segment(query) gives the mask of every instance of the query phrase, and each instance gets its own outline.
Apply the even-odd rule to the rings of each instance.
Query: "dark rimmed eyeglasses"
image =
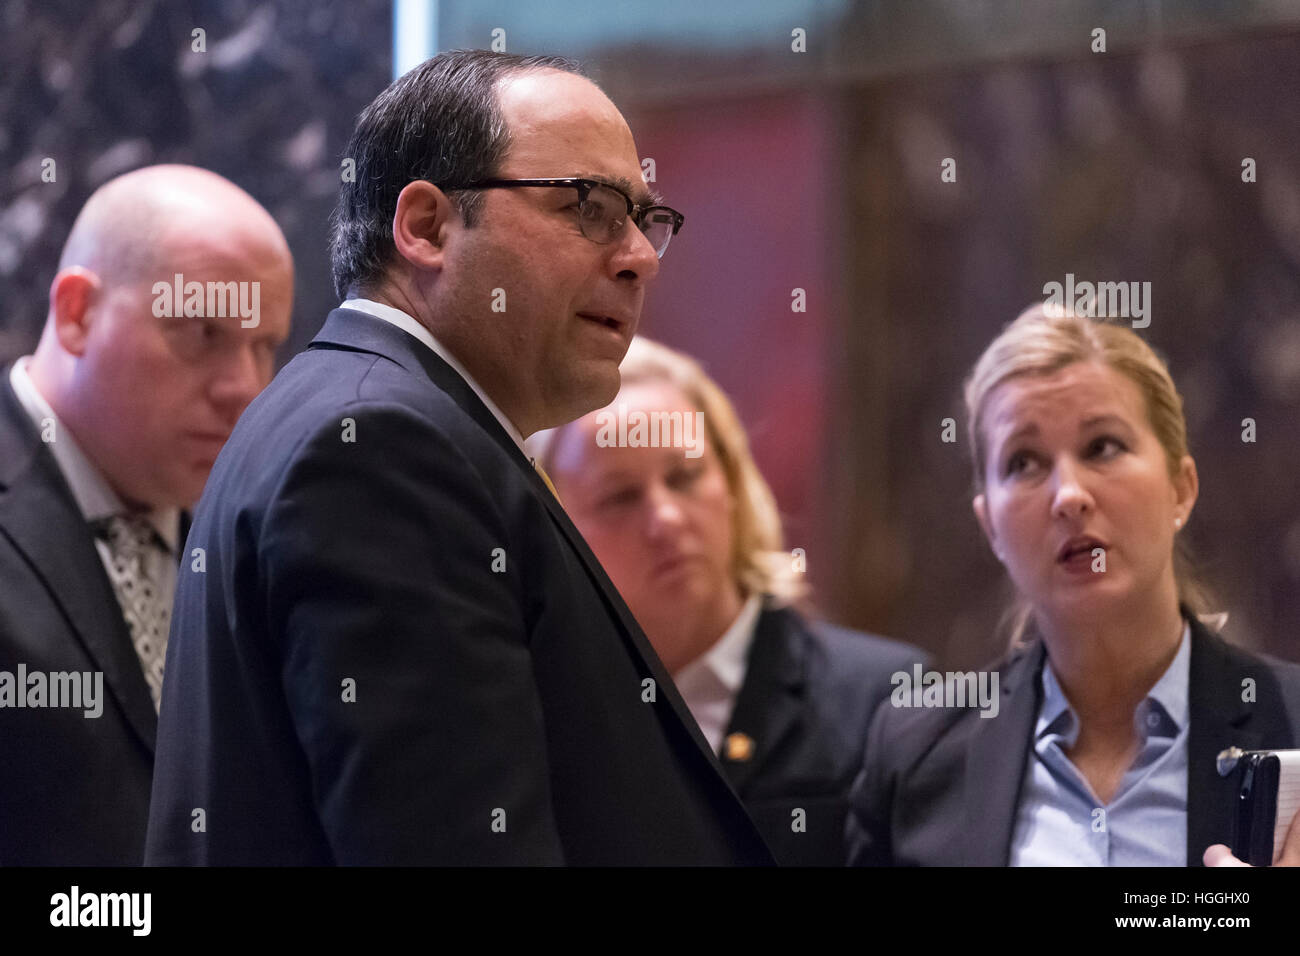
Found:
[[[684,216],[672,208],[662,205],[638,205],[620,189],[605,183],[583,178],[559,178],[555,179],[487,179],[461,185],[441,186],[445,192],[499,188],[544,187],[569,187],[578,190],[579,225],[584,237],[603,245],[616,240],[621,236],[629,217],[646,237],[660,258],[684,222]]]

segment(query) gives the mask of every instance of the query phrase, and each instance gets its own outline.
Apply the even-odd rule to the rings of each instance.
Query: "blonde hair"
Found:
[[[691,357],[638,335],[632,342],[620,368],[622,386],[658,381],[677,387],[697,410],[703,412],[706,433],[721,465],[735,508],[732,563],[734,578],[745,595],[769,595],[776,605],[792,604],[807,593],[801,576],[794,571],[791,558],[784,550],[782,526],[774,496],[753,459],[744,429],[728,397]],[[529,443],[543,469],[551,466],[558,437],[570,426],[565,425],[531,437]]]
[[[1137,386],[1144,399],[1148,421],[1163,450],[1171,478],[1177,474],[1184,456],[1189,454],[1183,402],[1165,364],[1155,351],[1127,326],[1075,314],[1072,310],[1038,303],[1025,310],[1000,333],[981,355],[963,386],[976,494],[984,490],[987,461],[984,433],[984,415],[989,396],[1002,382],[1024,376],[1048,375],[1077,362],[1097,361],[1125,376]],[[1179,601],[1195,614],[1207,614],[1211,604],[1210,592],[1193,571],[1183,536],[1175,540],[1174,559]],[[1006,615],[1015,642],[1022,636],[1031,614],[1028,604],[1020,600]]]

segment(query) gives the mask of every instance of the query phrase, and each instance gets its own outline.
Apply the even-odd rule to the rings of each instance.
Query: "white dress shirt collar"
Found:
[[[23,356],[13,363],[10,373],[10,382],[17,397],[38,431],[44,434],[44,425],[47,420],[54,424],[54,441],[47,443],[86,523],[127,513],[128,509],[80,448],[75,439],[34,384],[26,368],[31,356]],[[144,515],[174,555],[178,552],[180,508],[170,507],[153,509]]]
[[[714,752],[718,752],[746,674],[749,654],[762,606],[762,595],[750,595],[731,625],[706,653],[679,671],[674,681]]]
[[[746,600],[735,620],[719,640],[700,658],[690,666],[701,665],[708,668],[729,692],[736,695],[742,686],[747,667],[748,653],[753,637],[762,602],[761,595],[754,594]]]
[[[428,329],[407,313],[388,305],[364,298],[353,298],[342,302],[340,307],[360,311],[398,327],[421,342],[453,368],[469,386],[503,427],[524,454],[524,438],[518,429],[497,406],[457,359],[436,339]]]

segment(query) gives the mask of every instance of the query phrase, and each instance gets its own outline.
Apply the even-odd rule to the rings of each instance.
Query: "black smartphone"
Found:
[[[1300,805],[1300,750],[1256,751],[1241,751],[1233,748],[1218,755],[1220,774],[1236,773],[1238,785],[1234,818],[1232,850],[1238,858],[1254,866],[1270,866],[1280,857],[1289,827]]]

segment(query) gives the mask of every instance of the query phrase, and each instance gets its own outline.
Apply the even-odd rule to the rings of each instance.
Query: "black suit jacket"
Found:
[[[20,662],[31,672],[103,672],[103,710],[98,718],[88,718],[80,708],[0,708],[0,865],[140,865],[143,857],[157,719],[144,676],[118,604],[87,525],[52,454],[13,392],[7,366],[0,374],[0,670],[14,674]]]
[[[757,864],[772,859],[657,657],[579,534],[517,446],[458,374],[414,337],[367,314],[341,309],[245,412],[210,476],[186,546],[205,549],[205,571],[182,570],[170,639],[146,857],[150,864]]]
[[[721,752],[724,769],[779,862],[784,865],[843,866],[847,857],[844,837],[848,792],[862,764],[868,727],[876,707],[891,691],[891,675],[927,658],[920,649],[886,639],[806,619],[791,609],[766,607],[757,620],[745,676],[726,732],[744,735],[752,745],[731,750],[724,741]]]
[[[977,709],[945,710],[904,709],[882,703],[873,721],[863,770],[852,791],[849,828],[851,862],[857,864],[1008,866],[1021,785],[1032,750],[1033,730],[1041,700],[1041,672],[1046,654],[1041,640],[1033,640],[998,666],[1002,702],[997,717],[981,718]],[[1186,863],[1199,866],[1206,847],[1231,840],[1234,779],[1218,776],[1214,757],[1226,747],[1282,749],[1295,747],[1300,726],[1300,666],[1257,655],[1229,645],[1191,615]],[[1243,701],[1243,680],[1254,681],[1255,701]]]

